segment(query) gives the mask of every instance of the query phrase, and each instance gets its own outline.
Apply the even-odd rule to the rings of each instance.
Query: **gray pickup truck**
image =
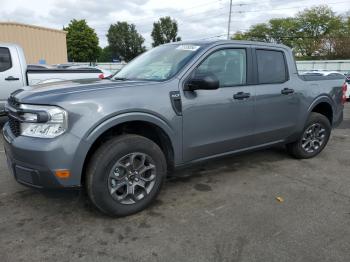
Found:
[[[327,144],[332,128],[342,121],[346,87],[341,79],[309,79],[298,75],[292,52],[287,46],[254,42],[228,41],[210,41],[206,42],[180,42],[163,45],[146,52],[127,65],[111,80],[91,81],[72,81],[39,85],[14,92],[7,101],[6,109],[9,119],[3,129],[4,145],[10,169],[17,181],[23,184],[38,188],[68,188],[84,186],[93,204],[104,213],[114,216],[124,216],[140,211],[150,204],[158,194],[167,174],[177,168],[223,156],[270,147],[277,144],[286,145],[287,151],[296,158],[311,158],[320,153]]]

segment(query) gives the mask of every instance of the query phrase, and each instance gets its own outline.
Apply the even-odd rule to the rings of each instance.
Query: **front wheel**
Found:
[[[327,117],[321,114],[313,112],[310,116],[308,120],[305,128],[300,138],[296,141],[292,143],[286,145],[287,149],[290,154],[296,158],[301,159],[305,159],[314,157],[320,153],[325,147],[328,142],[331,132],[331,126],[330,122]]]
[[[113,216],[124,216],[132,214],[145,209],[156,197],[166,176],[166,161],[163,153],[157,144],[150,140],[144,137],[136,135],[123,135],[107,141],[95,152],[90,161],[86,175],[86,182],[87,192],[92,202],[98,209],[107,214]]]

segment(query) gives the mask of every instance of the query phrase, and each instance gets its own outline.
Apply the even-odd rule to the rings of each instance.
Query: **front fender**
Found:
[[[164,120],[159,117],[149,113],[141,112],[127,112],[110,117],[95,125],[83,136],[81,144],[78,150],[77,159],[77,163],[80,163],[80,170],[83,170],[84,163],[87,156],[92,146],[97,139],[105,132],[111,128],[120,124],[133,121],[142,121],[150,123],[162,129],[169,138],[174,152],[174,162],[178,163],[182,161],[182,133],[178,130],[181,130],[181,118],[173,119],[174,123],[174,129]]]
[[[128,112],[111,117],[107,119],[95,126],[87,132],[83,138],[87,143],[91,144],[101,135],[106,131],[111,128],[115,126],[126,122],[137,121],[141,121],[148,122],[157,126],[163,130],[168,136],[173,143],[172,139],[175,135],[175,130],[164,120],[159,117],[149,113],[141,112]]]
[[[174,151],[175,163],[181,160],[182,153],[181,132],[179,132],[173,128],[164,120],[156,116],[149,113],[139,112],[127,112],[129,113],[124,113],[110,117],[95,125],[84,135],[76,152],[75,161],[76,165],[74,170],[78,173],[80,173],[80,178],[83,174],[83,169],[86,158],[92,146],[97,139],[106,131],[111,128],[115,126],[126,122],[135,121],[142,121],[150,123],[155,125],[162,129],[168,136],[171,142]],[[181,121],[179,118],[179,124]]]

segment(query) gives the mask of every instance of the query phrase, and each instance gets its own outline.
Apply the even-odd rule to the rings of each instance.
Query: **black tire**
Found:
[[[331,124],[329,120],[326,116],[323,115],[318,113],[312,112],[300,137],[298,140],[292,143],[286,145],[287,151],[294,157],[298,159],[306,159],[314,157],[320,153],[325,147],[327,145],[331,132]],[[314,152],[309,152],[305,149],[303,148],[302,143],[305,132],[312,126],[315,124],[319,125],[325,130],[324,133],[324,139],[322,145],[317,148],[319,149],[312,151]]]
[[[127,216],[145,209],[157,196],[165,179],[167,167],[166,160],[162,151],[157,144],[147,138],[137,135],[126,134],[113,138],[104,143],[93,155],[89,162],[86,174],[86,187],[88,195],[93,204],[101,211],[106,214],[112,216]],[[110,172],[115,172],[115,163],[124,157],[135,152],[140,152],[150,157],[154,163],[156,175],[150,192],[146,194],[142,199],[130,204],[124,204],[119,202],[113,198],[110,192]]]

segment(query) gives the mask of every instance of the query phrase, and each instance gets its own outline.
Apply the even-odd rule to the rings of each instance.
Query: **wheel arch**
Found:
[[[319,113],[327,117],[327,118],[330,122],[331,125],[333,125],[334,113],[335,111],[333,103],[331,99],[327,96],[321,96],[314,100],[313,102],[310,106],[308,112],[308,116],[312,113],[314,112]]]
[[[178,150],[176,146],[175,132],[165,121],[154,115],[146,113],[126,113],[126,114],[115,116],[106,120],[87,133],[84,139],[89,145],[88,149],[86,152],[81,174],[81,183],[84,183],[86,169],[90,159],[96,149],[110,138],[123,134],[137,134],[145,137],[156,143],[161,148],[166,158],[169,172],[173,170],[175,161],[175,155]]]

